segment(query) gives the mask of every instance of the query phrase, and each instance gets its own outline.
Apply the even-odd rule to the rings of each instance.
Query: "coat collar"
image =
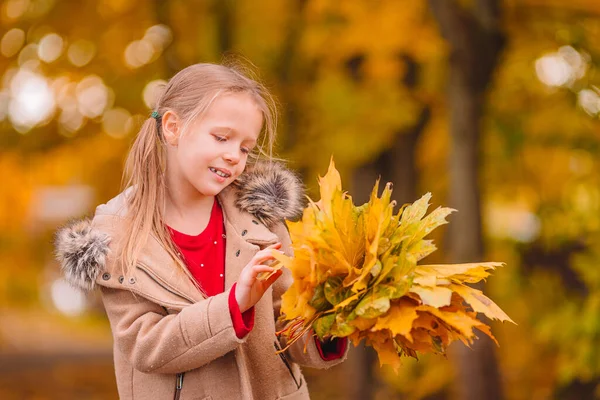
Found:
[[[267,243],[272,243],[277,240],[276,235],[269,230],[267,226],[262,223],[256,216],[240,209],[235,205],[238,197],[235,188],[226,188],[216,197],[222,208],[228,237],[234,234],[238,236],[242,239],[251,244],[260,245]]]
[[[263,162],[250,167],[231,185],[222,191],[217,197],[223,209],[229,245],[239,239],[252,247],[270,245],[278,239],[270,230],[274,225],[286,219],[294,220],[301,215],[304,204],[303,187],[298,177],[279,163]],[[109,244],[114,236],[118,236],[119,224],[115,223],[107,225],[93,223],[106,215],[113,220],[120,220],[127,214],[126,199],[129,192],[134,189],[130,188],[113,199],[97,208],[94,222],[89,220],[77,221],[58,230],[55,241],[56,255],[66,279],[72,286],[85,290],[91,290],[96,286],[96,282],[107,267],[109,257]],[[166,282],[173,281],[173,270],[178,270],[174,263],[152,237],[149,244],[155,257],[145,257],[146,267],[163,278]]]

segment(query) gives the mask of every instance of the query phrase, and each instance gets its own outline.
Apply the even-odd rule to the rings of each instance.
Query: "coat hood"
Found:
[[[280,163],[263,161],[247,167],[246,171],[227,189],[233,192],[235,199],[235,205],[240,211],[248,213],[269,228],[284,220],[295,220],[301,217],[305,203],[304,188],[299,178]],[[55,254],[66,280],[73,286],[82,290],[92,290],[99,275],[106,265],[111,239],[109,235],[95,227],[89,218],[72,222],[58,230],[55,237]],[[105,214],[123,216],[123,207],[115,207],[123,193],[107,203],[96,208],[96,215]]]

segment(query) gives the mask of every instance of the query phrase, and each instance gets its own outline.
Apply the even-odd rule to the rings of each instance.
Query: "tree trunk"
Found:
[[[362,204],[368,201],[374,183],[377,178],[381,178],[380,190],[386,182],[393,182],[392,199],[396,201],[399,205],[416,200],[418,188],[419,177],[416,162],[416,148],[422,133],[430,119],[430,105],[423,105],[422,110],[416,122],[412,127],[397,133],[395,142],[374,161],[356,170],[353,179],[353,199],[355,204]],[[355,380],[352,399],[361,400],[368,400],[376,398],[377,388],[382,386],[374,372],[374,367],[378,362],[376,353],[371,347],[361,346],[353,351],[354,371]],[[419,65],[409,57],[403,57],[403,61],[407,64],[407,74],[403,80],[403,84],[410,89],[415,89],[418,83]]]
[[[418,175],[415,163],[415,150],[421,130],[414,129],[410,131],[397,133],[397,138],[392,147],[381,154],[375,161],[356,170],[353,179],[353,199],[355,204],[362,204],[368,201],[375,180],[380,177],[380,190],[386,182],[394,183],[392,196],[400,205],[414,200],[417,190]],[[376,352],[370,347],[362,345],[352,351],[349,365],[355,378],[351,384],[352,400],[371,400],[376,398],[377,388],[382,386],[374,370],[375,366],[379,365]]]
[[[450,45],[450,55],[448,91],[448,101],[450,112],[450,129],[451,141],[449,159],[450,186],[449,193],[449,205],[459,210],[458,216],[453,219],[448,229],[448,262],[474,262],[483,259],[484,254],[482,234],[481,207],[481,193],[479,184],[481,121],[486,92],[491,80],[504,44],[504,38],[500,31],[498,0],[476,0],[472,10],[466,11],[453,0],[429,0],[430,7],[440,27],[442,33]],[[462,346],[453,347],[451,354],[457,366],[456,390],[460,399],[470,400],[491,399],[503,399],[502,389],[493,342],[484,336],[475,342],[472,349]]]
[[[398,134],[396,140],[391,148],[380,155],[375,164],[376,171],[381,175],[381,182],[385,183],[389,181],[393,183],[393,188],[392,199],[396,201],[399,205],[417,200],[418,196],[418,186],[419,176],[416,164],[416,149],[422,133],[430,118],[430,106],[424,106],[414,126]]]
[[[279,98],[283,108],[281,111],[285,125],[282,130],[284,133],[279,141],[283,152],[289,152],[297,144],[300,121],[299,115],[301,106],[297,88],[308,84],[306,69],[311,68],[301,61],[301,55],[298,50],[305,27],[304,13],[307,2],[306,0],[296,0],[289,3],[292,10],[279,56],[275,64],[275,77],[277,78],[279,87]]]
[[[221,55],[227,54],[232,48],[234,37],[234,3],[230,0],[216,0],[213,4],[215,13],[218,50]]]

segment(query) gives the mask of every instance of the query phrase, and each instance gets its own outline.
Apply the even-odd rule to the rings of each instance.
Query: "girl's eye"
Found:
[[[222,136],[214,135],[213,136],[218,142],[222,142],[226,141],[226,138]]]
[[[250,153],[250,149],[246,148],[241,148],[241,150],[244,154],[248,154]]]

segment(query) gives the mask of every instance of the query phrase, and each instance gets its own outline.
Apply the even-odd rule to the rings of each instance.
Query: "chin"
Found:
[[[228,183],[224,183],[222,184],[223,185],[206,187],[207,186],[200,187],[196,187],[199,193],[200,193],[205,196],[215,196],[217,195],[230,184]]]
[[[209,197],[213,197],[217,195],[221,192],[223,188],[219,189],[209,189],[203,188],[205,189],[199,190],[197,191],[204,196]]]

